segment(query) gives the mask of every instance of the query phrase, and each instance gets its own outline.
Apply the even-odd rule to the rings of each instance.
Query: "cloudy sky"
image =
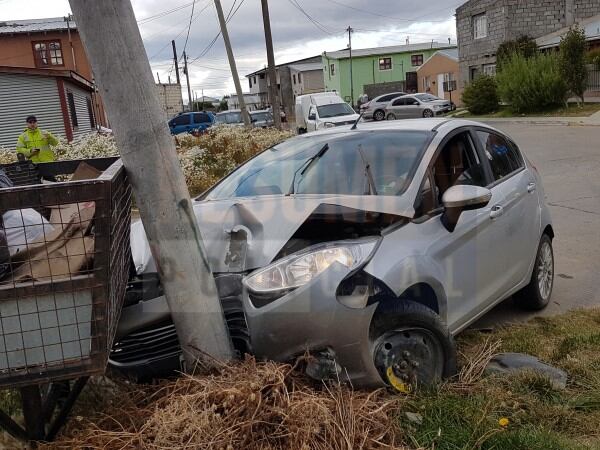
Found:
[[[410,43],[432,41],[447,42],[450,37],[456,43],[454,9],[465,1],[435,0],[427,2],[422,0],[269,0],[276,61],[280,63],[344,48],[347,44],[346,28],[350,25],[355,31],[352,37],[353,48],[361,48],[404,44],[409,37]],[[170,40],[175,38],[180,56],[184,46],[189,56],[192,90],[199,93],[203,88],[205,95],[221,96],[235,91],[222,40],[218,35],[219,27],[212,0],[132,0],[133,5],[149,59],[156,78],[158,73],[162,82],[167,81],[169,75],[174,78]],[[232,14],[228,27],[243,89],[249,88],[244,75],[265,66],[266,58],[260,0],[222,0],[224,11]],[[0,21],[64,16],[70,12],[68,0],[0,0]],[[188,26],[192,17],[191,26],[188,38]],[[188,99],[184,87],[184,102]]]

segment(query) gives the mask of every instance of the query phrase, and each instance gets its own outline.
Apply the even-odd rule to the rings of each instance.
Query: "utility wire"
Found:
[[[326,26],[317,20],[313,18],[310,14],[305,11],[303,7],[299,4],[298,0],[288,0],[288,2],[304,15],[314,26],[324,33],[332,36],[340,33],[337,32],[332,32],[328,30]]]
[[[166,16],[173,13],[184,9],[188,7],[193,5],[194,1],[171,9],[170,10],[166,10],[144,18],[137,21],[138,25],[142,25],[148,23],[152,21]]]
[[[194,0],[192,6],[191,14],[190,15],[190,19],[189,23],[186,37],[183,49],[183,53],[185,53],[185,49],[186,50],[189,37],[192,23],[193,19],[195,4],[196,0]]]

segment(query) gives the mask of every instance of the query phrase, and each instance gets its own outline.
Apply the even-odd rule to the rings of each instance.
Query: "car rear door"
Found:
[[[497,220],[504,222],[497,237],[497,251],[503,251],[506,261],[501,273],[505,279],[505,285],[504,290],[507,292],[523,282],[528,280],[539,242],[541,230],[541,211],[536,190],[536,179],[534,175],[526,165],[518,147],[504,136],[492,130],[482,127],[474,130],[479,145],[493,182],[489,187],[493,191],[499,191],[501,199],[491,206],[496,212]]]

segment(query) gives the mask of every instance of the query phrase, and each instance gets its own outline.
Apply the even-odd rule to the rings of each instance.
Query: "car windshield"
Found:
[[[328,118],[353,114],[356,112],[346,103],[339,103],[337,104],[332,104],[320,106],[317,106],[318,113],[320,118]]]
[[[227,112],[229,113],[224,113],[218,114],[215,118],[215,122],[219,124],[232,124],[244,122],[242,121],[241,112]]]
[[[414,96],[422,102],[429,102],[437,100],[439,100],[440,99],[430,94],[419,94]]]
[[[369,180],[363,155],[369,165],[377,195],[400,195],[406,189],[421,158],[431,132],[422,131],[388,131],[372,132],[366,131],[357,133],[331,134],[292,138],[265,151],[241,166],[224,179],[204,197],[209,200],[266,195],[284,195],[292,191],[297,194],[363,195],[369,192]],[[322,155],[310,163],[310,159],[319,153]],[[326,143],[327,151],[323,152]]]
[[[266,112],[261,112],[263,113],[251,113],[251,117],[253,121],[267,121],[272,120],[272,117],[270,113]]]

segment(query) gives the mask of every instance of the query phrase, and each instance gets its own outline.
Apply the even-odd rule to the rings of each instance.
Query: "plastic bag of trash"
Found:
[[[2,215],[6,240],[10,256],[12,256],[27,249],[27,245],[32,243],[45,234],[51,233],[54,228],[42,215],[33,209],[29,208],[30,209],[13,210],[6,212]]]

